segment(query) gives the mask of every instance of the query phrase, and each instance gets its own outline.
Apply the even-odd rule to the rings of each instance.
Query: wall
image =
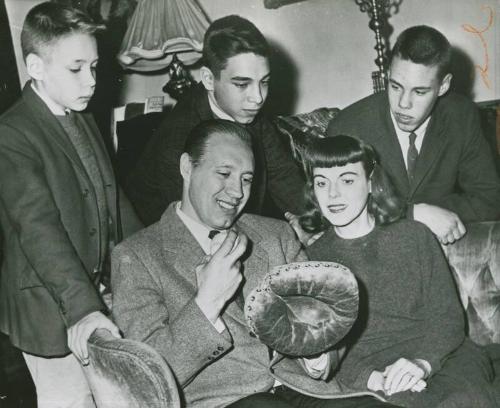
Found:
[[[353,0],[311,0],[286,6],[276,10],[265,10],[262,0],[198,0],[212,20],[231,13],[239,14],[253,21],[279,51],[281,66],[275,77],[279,77],[280,92],[273,91],[283,97],[280,103],[286,103],[282,111],[303,112],[322,106],[335,106],[342,107],[372,92],[371,73],[375,68],[374,34],[368,27],[368,15],[360,12]],[[476,102],[500,98],[500,51],[500,0],[403,0],[398,13],[392,15],[389,22],[395,30],[391,40],[406,27],[418,24],[428,24],[440,29],[463,54],[456,66],[461,68],[459,75],[468,82],[468,69],[475,71],[471,93]],[[161,88],[168,79],[164,73],[147,75],[137,74],[127,74],[124,79],[121,102],[142,101],[145,96],[162,95]],[[25,13],[32,5],[41,2],[33,0],[6,0],[13,36],[18,41],[20,29]],[[495,14],[493,25],[483,33],[490,61],[486,64],[484,49],[478,35],[465,31],[462,25],[467,23],[481,30],[487,26],[489,11],[484,6],[489,6]],[[484,81],[474,63],[488,69]],[[21,83],[26,74],[21,67]]]
[[[500,99],[500,0],[451,0],[447,1],[419,0],[405,0],[402,5],[400,13],[390,20],[397,33],[411,25],[425,24],[433,26],[442,31],[463,56],[458,55],[457,62],[454,68],[471,68],[473,75],[472,97],[477,101]],[[471,33],[470,30],[485,31],[482,35],[485,42],[484,47],[479,35]],[[492,19],[490,26],[488,22],[491,13]],[[486,71],[483,79],[481,74],[482,70]],[[456,72],[459,76],[465,74],[462,72]]]
[[[279,76],[295,76],[295,80],[280,85],[296,88],[284,93],[300,95],[289,109],[293,112],[304,112],[320,106],[344,106],[372,92],[371,72],[376,69],[374,62],[376,56],[374,34],[368,27],[369,17],[360,11],[352,0],[311,0],[286,6],[276,10],[265,10],[262,0],[199,0],[211,20],[235,12],[253,21],[273,44],[278,44],[283,58],[290,66],[281,71]],[[488,24],[488,10],[481,7],[487,5],[496,13],[493,26],[482,35],[486,41],[489,55],[488,77],[489,89],[482,80],[477,69],[471,92],[474,99],[480,101],[500,98],[500,65],[497,61],[500,50],[500,2],[496,0],[403,0],[398,13],[392,15],[389,21],[395,31],[390,40],[394,41],[398,33],[410,25],[427,24],[439,28],[467,57],[457,61],[462,70],[457,73],[462,82],[469,79],[465,69],[474,71],[471,61],[485,67],[484,51],[479,36],[466,32],[461,25],[468,23],[481,30]],[[125,83],[128,88],[125,93],[125,100],[141,99],[144,94],[156,94],[166,81],[165,75],[151,76],[146,80],[139,75],[128,75]]]
[[[22,57],[20,46],[20,35],[24,19],[28,11],[35,5],[42,2],[44,0],[5,0],[5,4],[7,11],[16,57],[16,63],[18,68],[21,86],[27,81],[28,77]]]

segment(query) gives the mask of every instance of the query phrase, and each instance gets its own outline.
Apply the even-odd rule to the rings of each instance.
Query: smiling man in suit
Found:
[[[255,168],[249,131],[231,121],[212,120],[201,123],[191,131],[180,159],[180,170],[183,180],[182,201],[170,204],[161,220],[115,247],[112,258],[113,316],[126,337],[145,342],[154,348],[166,359],[178,381],[187,407],[276,408],[315,406],[319,408],[370,407],[387,406],[370,393],[357,392],[358,397],[347,398],[353,391],[342,387],[337,381],[329,376],[331,361],[335,361],[329,353],[309,360],[286,358],[272,365],[268,348],[249,333],[243,310],[243,298],[259,284],[273,266],[306,259],[292,230],[286,222],[241,212],[249,198]],[[291,387],[277,386],[276,380]]]
[[[451,47],[449,42],[439,31],[427,26],[416,26],[409,28],[400,34],[393,48],[389,74],[388,90],[365,98],[344,109],[329,125],[328,135],[347,134],[359,137],[374,146],[380,156],[382,164],[391,177],[400,195],[408,202],[407,216],[423,223],[429,227],[443,244],[452,243],[466,233],[464,222],[495,220],[500,216],[500,182],[494,164],[492,153],[482,132],[477,109],[471,101],[460,95],[449,92],[452,75],[450,71]]]

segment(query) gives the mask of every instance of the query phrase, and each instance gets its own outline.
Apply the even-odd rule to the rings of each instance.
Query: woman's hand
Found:
[[[427,361],[419,359],[412,360],[404,358],[400,358],[394,363],[386,367],[383,373],[384,379],[383,390],[386,395],[391,395],[399,392],[403,392],[409,390],[416,392],[422,391],[426,386],[425,380],[430,374],[431,369],[430,365]]]
[[[371,374],[368,380],[367,387],[370,390],[374,392],[380,391],[384,391],[384,384],[385,380],[384,373],[379,371],[374,370]]]

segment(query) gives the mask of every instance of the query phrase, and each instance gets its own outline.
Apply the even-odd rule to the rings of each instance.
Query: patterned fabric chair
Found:
[[[467,233],[463,238],[452,245],[443,246],[444,252],[448,259],[452,271],[456,280],[461,299],[467,316],[469,335],[476,343],[484,345],[494,343],[500,343],[500,222],[482,222],[467,225]]]
[[[301,152],[304,146],[311,140],[318,137],[324,137],[329,123],[337,114],[341,110],[337,108],[320,108],[311,112],[289,116],[278,116],[275,122],[279,130],[288,138],[294,158],[301,163]]]
[[[107,330],[98,330],[90,338],[88,344],[90,364],[84,370],[98,408],[180,408],[180,401],[176,382],[170,369],[162,357],[153,349],[147,345],[131,340],[114,338]]]

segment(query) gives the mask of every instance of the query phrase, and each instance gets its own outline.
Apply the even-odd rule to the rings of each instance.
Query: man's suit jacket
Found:
[[[205,258],[205,253],[174,211],[176,203],[172,203],[158,222],[126,240],[116,247],[112,256],[113,316],[126,337],[145,342],[154,348],[164,357],[176,376],[189,407],[215,407],[224,406],[247,395],[268,390],[273,386],[275,378],[298,391],[323,398],[338,397],[350,391],[331,379],[326,382],[309,377],[297,360],[285,359],[273,367],[273,374],[269,369],[269,359],[268,348],[250,335],[243,312],[235,302],[230,303],[223,312],[222,317],[227,329],[219,334],[194,301],[197,290],[196,267]],[[258,216],[246,214],[240,218],[235,227],[246,234],[251,242],[248,256],[243,262],[244,285],[242,290],[244,297],[257,286],[273,266],[306,259],[291,229],[285,222]]]
[[[432,114],[417,161],[414,182],[409,183],[402,153],[391,118],[388,98],[386,91],[366,97],[343,110],[329,123],[328,136],[346,134],[358,137],[373,146],[379,154],[382,166],[390,176],[398,192],[408,202],[411,217],[413,204],[426,203],[445,208],[456,213],[465,222],[495,220],[500,216],[500,181],[495,168],[492,153],[482,132],[477,109],[473,103],[463,96],[451,93],[439,98]]]
[[[24,351],[43,356],[60,356],[68,353],[66,330],[88,313],[105,309],[96,288],[105,254],[100,253],[100,230],[95,190],[76,151],[59,122],[27,82],[19,101],[0,118],[0,219],[4,236],[0,310],[0,330],[9,335],[12,343]],[[94,121],[89,114],[77,114],[77,119],[93,136],[90,140],[98,162],[106,190],[106,203],[113,224],[109,230],[115,241],[139,229],[141,225],[129,203],[122,197],[118,200],[118,192],[109,158]],[[117,206],[118,201],[122,204],[121,213]],[[121,218],[125,221],[121,232]]]
[[[210,108],[207,91],[200,82],[181,99],[171,112],[169,112],[151,139],[125,183],[124,188],[142,220],[147,226],[159,220],[169,203],[182,198],[182,179],[179,168],[180,157],[183,151],[186,139],[191,130],[201,122],[215,117]],[[299,168],[293,160],[291,153],[286,151],[274,126],[260,113],[251,125],[244,126],[251,132],[255,162],[255,172],[250,199],[244,211],[262,215],[265,195],[267,190],[276,204],[282,211],[300,212],[303,199],[303,190],[304,181]]]

